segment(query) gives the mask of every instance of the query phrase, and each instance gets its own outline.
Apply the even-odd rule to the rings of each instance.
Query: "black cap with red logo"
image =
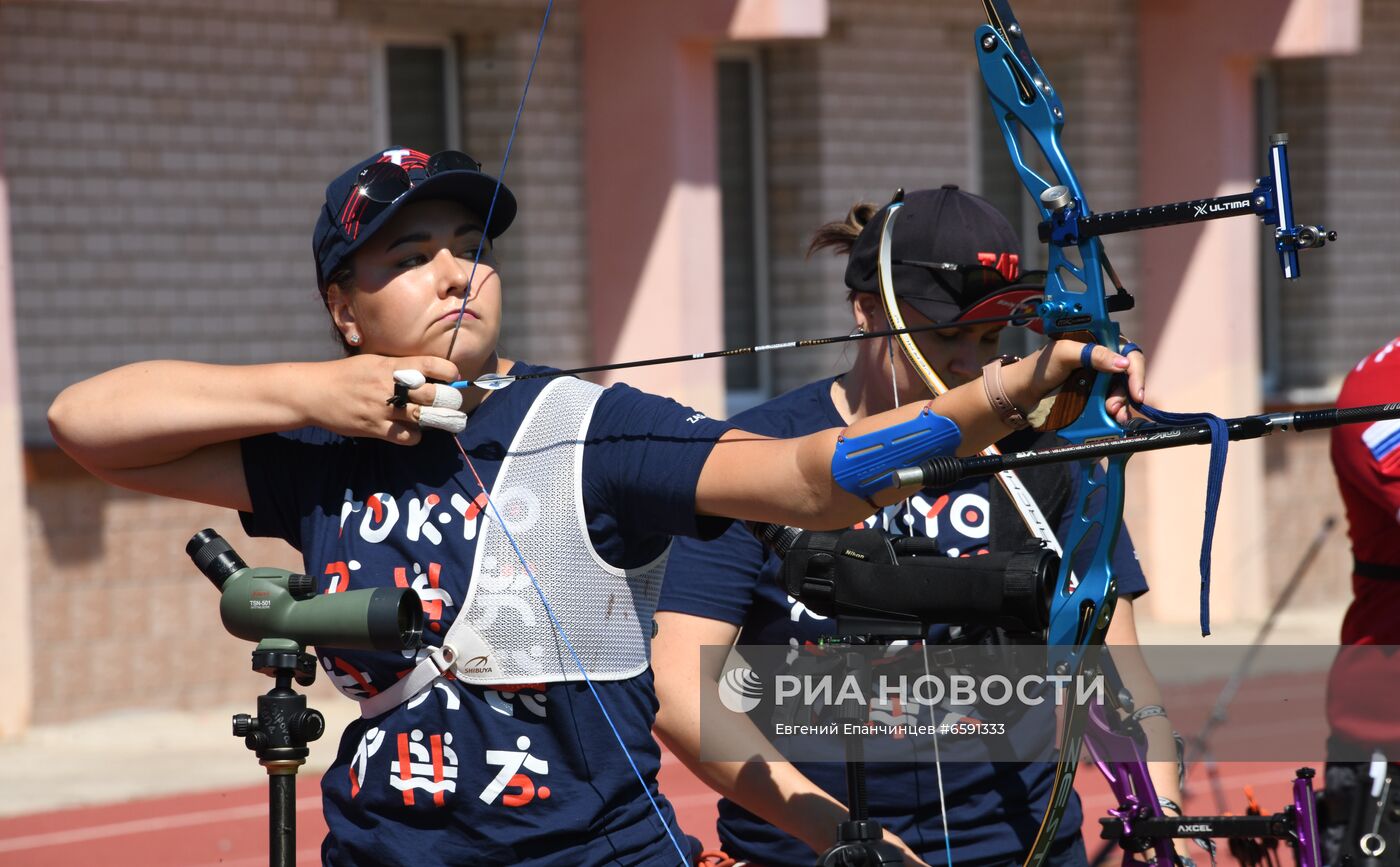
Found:
[[[895,295],[934,322],[951,322],[1007,315],[1043,293],[1045,273],[1020,271],[1021,243],[1007,219],[989,201],[948,184],[941,188],[908,192],[897,215],[892,238],[892,265]],[[878,266],[881,234],[889,204],[870,219],[853,245],[845,274],[846,285],[854,291],[879,292]]]

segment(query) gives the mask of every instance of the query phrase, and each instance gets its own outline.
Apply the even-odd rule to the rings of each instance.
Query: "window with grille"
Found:
[[[757,52],[723,56],[717,60],[718,139],[719,180],[722,218],[724,335],[726,347],[750,346],[770,342],[770,332],[763,120],[763,99],[761,66]],[[773,394],[771,360],[766,354],[734,357],[726,362],[727,410],[732,414],[762,401]]]
[[[431,154],[448,148],[458,148],[459,132],[457,63],[455,47],[449,40],[422,40],[387,38],[381,43],[374,84],[376,146],[403,145]]]

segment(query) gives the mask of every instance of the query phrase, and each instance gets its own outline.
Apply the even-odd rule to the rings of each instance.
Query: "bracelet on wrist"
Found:
[[[988,363],[982,370],[982,379],[985,393],[993,410],[1004,424],[1016,430],[1025,429],[1030,424],[1026,417],[1007,394],[1002,377],[1002,366],[1021,360],[1014,356],[1000,356]]]
[[[1136,722],[1140,722],[1145,719],[1153,717],[1161,717],[1165,718],[1167,714],[1164,708],[1160,705],[1146,705],[1137,709],[1131,714],[1130,719]]]

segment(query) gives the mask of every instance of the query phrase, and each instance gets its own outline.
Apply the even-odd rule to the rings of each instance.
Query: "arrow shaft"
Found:
[[[944,323],[936,323],[870,332],[861,331],[818,338],[806,338],[782,342],[719,350],[691,353],[525,374],[496,378],[496,383],[541,379],[701,360],[741,356],[792,348],[807,348],[931,331],[1009,322],[1032,318],[1034,313],[1025,312],[1016,314]],[[453,388],[482,387],[477,380],[460,380],[450,383]]]

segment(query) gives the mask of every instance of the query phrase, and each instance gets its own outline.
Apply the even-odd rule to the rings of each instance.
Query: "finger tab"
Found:
[[[433,407],[455,410],[459,410],[463,402],[463,396],[458,389],[445,385],[436,385],[432,402]]]
[[[467,417],[464,413],[450,409],[438,407],[423,407],[420,412],[418,421],[421,427],[439,429],[455,434],[464,431]]]
[[[423,386],[426,382],[426,378],[423,372],[413,369],[394,370],[393,377],[396,383],[410,388],[417,388]]]

